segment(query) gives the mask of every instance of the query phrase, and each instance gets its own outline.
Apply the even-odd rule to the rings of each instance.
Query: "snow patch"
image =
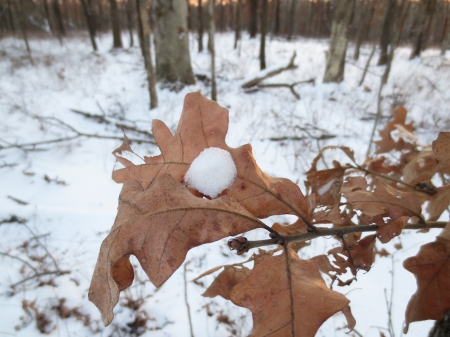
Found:
[[[237,174],[237,170],[234,162],[229,152],[220,148],[210,147],[202,151],[197,158],[195,158],[185,176],[185,179],[190,187],[195,189],[203,194],[215,199],[222,191],[230,186],[234,181]]]

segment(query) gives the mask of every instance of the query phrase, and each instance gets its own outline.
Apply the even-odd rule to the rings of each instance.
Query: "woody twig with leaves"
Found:
[[[260,170],[253,157],[250,144],[231,149],[225,142],[228,125],[228,111],[196,92],[186,96],[178,127],[174,136],[162,121],[155,120],[152,125],[154,137],[161,151],[159,156],[142,158],[143,165],[134,165],[125,155],[134,155],[126,137],[122,146],[114,151],[115,158],[126,167],[113,172],[113,180],[124,185],[119,200],[118,214],[110,233],[103,242],[90,287],[89,298],[100,309],[105,326],[111,323],[120,292],[132,284],[135,273],[128,257],[135,255],[153,284],[158,288],[180,267],[189,249],[230,236],[229,247],[241,253],[257,247],[276,245],[282,247],[270,251],[260,250],[251,257],[254,267],[252,271],[241,264],[218,267],[204,273],[200,277],[224,268],[203,296],[211,297],[219,295],[251,310],[253,315],[253,328],[251,336],[313,336],[325,320],[340,310],[344,313],[351,329],[355,324],[347,297],[327,287],[320,272],[328,274],[337,285],[345,285],[354,280],[344,281],[338,277],[349,270],[356,276],[358,269],[369,270],[374,258],[376,240],[385,244],[406,229],[444,228],[445,224],[437,221],[450,203],[450,187],[446,180],[450,171],[450,133],[440,133],[432,148],[420,147],[406,140],[412,133],[412,124],[406,125],[406,110],[400,108],[395,113],[395,119],[381,133],[378,154],[362,165],[357,164],[350,148],[338,147],[350,158],[351,164],[333,163],[333,169],[317,170],[317,162],[330,147],[323,149],[315,159],[307,177],[307,197],[291,180],[271,177]],[[406,324],[425,319],[440,319],[450,308],[450,288],[442,284],[443,276],[450,274],[450,225],[435,241],[423,246],[417,256],[407,259],[404,265],[418,279],[418,289],[411,299],[406,312]],[[185,176],[192,162],[207,148],[218,148],[229,152],[236,168],[236,178],[215,198],[209,198],[190,185]],[[334,236],[341,242],[340,246],[309,260],[301,260],[296,253],[307,241],[321,236]],[[276,223],[269,227],[259,219],[281,214],[292,214],[299,218],[295,223],[287,225]],[[254,229],[266,229],[271,237],[266,240],[250,241],[239,235]],[[391,163],[380,153],[400,150],[402,157],[399,163]],[[434,187],[430,182],[435,175],[441,175],[445,181],[442,187]],[[390,135],[395,129],[403,132],[396,142]],[[422,213],[422,205],[428,200],[428,220]],[[363,231],[376,233],[361,238]],[[444,293],[436,293],[436,289],[443,289]]]

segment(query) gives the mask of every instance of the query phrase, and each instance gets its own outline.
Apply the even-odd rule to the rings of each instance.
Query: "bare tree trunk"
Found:
[[[450,30],[447,32],[447,36],[443,39],[443,41],[441,45],[441,55],[445,55],[446,51],[450,48]]]
[[[273,33],[274,35],[278,35],[280,32],[280,0],[275,0],[274,19]]]
[[[210,45],[211,61],[211,85],[212,83],[211,92],[211,99],[217,102],[216,74],[215,76],[215,52],[214,37],[215,33],[214,12],[214,0],[209,0],[208,4],[210,21],[209,38]]]
[[[260,56],[259,54],[260,62],[260,70],[262,70],[266,68],[266,64],[265,60],[266,56],[265,53],[265,46],[267,29],[268,21],[268,0],[262,0],[261,22],[261,33],[260,52]]]
[[[415,58],[420,56],[421,51],[425,48],[429,30],[433,16],[435,11],[437,0],[421,0],[421,6],[422,10],[419,13],[420,17],[419,22],[419,31],[416,38],[410,58],[411,59]]]
[[[363,8],[363,12],[361,22],[358,32],[356,45],[354,53],[354,59],[357,60],[359,59],[360,48],[362,44],[362,43],[367,37],[369,33],[372,19],[375,7],[375,2],[371,1],[367,1],[369,2],[365,2]]]
[[[28,40],[27,31],[27,30],[23,8],[23,0],[18,0],[16,6],[15,11],[17,14],[18,18],[19,28],[21,32],[25,43],[26,49],[28,53],[31,60],[32,61],[31,51]]]
[[[56,35],[55,33],[55,29],[51,18],[49,5],[48,4],[47,0],[43,0],[44,10],[45,15],[47,22],[49,28],[51,33],[54,35]]]
[[[95,31],[95,27],[92,10],[91,9],[88,3],[86,1],[88,0],[81,0],[81,2],[86,19],[87,24],[90,38],[93,49],[96,51],[98,50],[97,45],[95,40],[95,36],[96,32]]]
[[[133,27],[134,27],[133,16],[133,1],[131,0],[127,0],[126,11],[127,22],[129,33],[130,42],[129,46],[130,48],[134,46]]]
[[[237,3],[235,3],[236,8],[235,13],[235,35],[234,50],[235,48],[236,50],[238,41],[241,39],[241,14],[240,14],[242,6],[241,5],[241,0],[238,0]]]
[[[219,29],[222,33],[225,29],[224,20],[224,9],[223,0],[220,0],[220,19],[219,24],[220,22],[220,29]]]
[[[290,7],[288,23],[288,27],[287,40],[290,41],[292,37],[294,30],[295,22],[295,18],[296,4],[297,0],[291,0]]]
[[[15,33],[16,29],[14,22],[12,11],[12,5],[11,0],[7,0],[4,9],[5,17],[5,21],[8,21],[9,27],[12,32]]]
[[[204,29],[203,24],[203,17],[202,0],[198,0],[198,7],[197,5],[198,11],[198,47],[199,52],[202,52],[203,50],[203,33]]]
[[[183,85],[194,84],[195,80],[191,65],[187,26],[187,4],[185,0],[174,0],[170,1],[164,0],[154,0],[153,4],[156,21],[155,22],[154,36],[156,63],[156,72],[157,78],[165,82],[174,83],[178,82]]]
[[[258,0],[250,0],[250,23],[249,28],[250,38],[255,38],[257,33],[257,14]]]
[[[333,82],[341,82],[344,77],[345,59],[348,39],[347,37],[349,24],[351,20],[354,0],[339,0],[335,9],[331,30],[330,47],[326,59],[326,68],[323,80],[324,83]]]
[[[62,44],[62,38],[67,35],[66,34],[65,26],[63,20],[61,8],[59,2],[59,0],[53,0],[53,10],[55,15],[56,23],[57,21],[58,33],[58,38],[61,44]]]
[[[116,0],[109,0],[110,6],[110,10],[111,22],[113,37],[113,48],[122,48],[123,46],[121,36],[120,17],[117,2]]]
[[[397,17],[397,0],[386,0],[385,5],[385,12],[383,18],[382,29],[380,37],[380,54],[378,62],[378,65],[384,65],[387,63],[388,55],[388,48],[392,41],[392,36],[391,29],[392,31],[393,22]]]
[[[142,33],[141,48],[143,55],[145,66],[147,74],[148,85],[150,100],[150,109],[156,108],[158,105],[158,101],[156,89],[156,84],[154,70],[152,62],[152,58],[150,38],[151,32],[150,24],[150,20],[148,15],[147,0],[137,0],[136,3],[137,7],[138,21],[140,25],[140,29]]]

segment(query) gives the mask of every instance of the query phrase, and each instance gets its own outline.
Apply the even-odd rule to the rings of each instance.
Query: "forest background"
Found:
[[[440,131],[450,131],[448,80],[449,76],[450,10],[449,1],[298,1],[265,0],[200,2],[175,1],[29,0],[1,0],[0,43],[1,60],[0,101],[1,106],[0,167],[2,179],[0,218],[2,275],[0,284],[2,313],[0,335],[33,336],[39,333],[62,336],[180,335],[180,331],[197,336],[247,335],[252,330],[251,313],[218,297],[211,299],[200,296],[213,281],[212,274],[195,282],[189,281],[212,267],[241,262],[251,257],[252,251],[241,257],[228,250],[226,239],[191,250],[181,268],[160,288],[154,288],[135,260],[136,282],[122,294],[113,324],[104,329],[98,310],[88,300],[87,295],[100,245],[113,223],[121,186],[109,179],[116,159],[110,153],[121,144],[124,129],[136,154],[159,154],[151,129],[151,120],[162,119],[175,133],[186,93],[198,91],[230,110],[230,124],[226,143],[235,147],[251,142],[258,165],[273,176],[291,178],[306,194],[304,180],[314,158],[326,145],[349,146],[361,164],[379,148],[373,143],[401,105],[407,109],[407,119],[401,122],[417,139],[405,137],[422,151],[436,139]],[[336,290],[348,295],[357,324],[351,336],[402,336],[405,306],[416,288],[415,278],[401,266],[404,259],[416,254],[422,244],[432,241],[442,230],[432,228],[427,234],[406,234],[376,248],[376,260],[369,273],[358,273],[358,281]],[[349,329],[343,314],[336,314],[319,329],[317,336],[341,336]],[[315,240],[298,252],[305,260],[341,244],[328,238]],[[409,335],[427,335],[434,322],[412,323]],[[333,158],[347,164],[345,155],[334,151],[318,164],[330,168]],[[282,215],[266,219],[266,224],[295,222],[296,216]],[[252,239],[268,238],[261,233],[245,234]],[[448,209],[441,213],[439,220],[448,222]],[[389,160],[397,160],[402,150]]]

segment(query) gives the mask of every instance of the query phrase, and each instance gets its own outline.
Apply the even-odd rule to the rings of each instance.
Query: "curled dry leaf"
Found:
[[[340,199],[340,190],[342,185],[345,168],[343,168],[339,165],[338,167],[331,169],[318,171],[310,173],[307,177],[307,181],[312,193],[314,193],[316,205],[333,206],[339,203]]]
[[[373,192],[357,188],[350,189],[346,186],[342,189],[344,197],[353,205],[353,208],[361,211],[369,216],[374,216],[385,213],[385,208],[389,206],[396,207],[403,211],[403,214],[408,215],[419,215],[421,212],[421,203],[419,198],[412,193],[401,191],[385,183],[383,180],[377,179],[376,182],[376,186]]]
[[[432,221],[438,220],[441,215],[444,211],[450,207],[450,185],[446,185],[436,189],[437,193],[430,197],[429,203],[427,209],[428,214],[429,212],[429,220]]]
[[[426,147],[419,152],[413,154],[412,158],[409,158],[410,160],[405,166],[403,170],[403,177],[405,182],[410,184],[414,184],[422,182],[429,181],[435,173],[436,163],[435,155],[431,147]]]
[[[220,194],[229,196],[236,200],[244,207],[259,218],[264,218],[272,215],[289,214],[306,217],[308,210],[307,202],[299,187],[290,180],[282,178],[274,178],[261,171],[253,156],[251,145],[247,144],[237,148],[231,148],[224,142],[228,129],[228,110],[222,107],[214,101],[207,99],[198,92],[186,95],[178,127],[174,136],[162,121],[154,120],[152,126],[154,137],[161,151],[160,155],[152,157],[144,157],[145,165],[135,165],[126,158],[126,152],[132,152],[127,144],[121,146],[113,152],[117,159],[125,168],[113,172],[113,178],[118,184],[134,178],[146,190],[158,176],[167,173],[172,175],[176,181],[186,184],[184,176],[193,160],[206,148],[213,147],[224,149],[230,153],[235,163],[237,170],[237,177],[232,185]],[[201,196],[198,191],[197,195]]]
[[[450,175],[450,132],[440,132],[437,139],[433,141],[432,146],[436,159],[438,163],[435,171],[445,173]]]
[[[224,270],[219,274],[213,282],[208,288],[201,296],[208,297],[214,297],[220,295],[225,299],[230,300],[230,296],[232,288],[237,284],[241,283],[247,278],[251,271],[251,270],[243,266],[226,266]]]
[[[233,287],[231,293],[231,301],[237,305],[245,307],[252,311],[253,323],[252,337],[267,336],[278,336],[313,337],[324,321],[337,312],[345,309],[349,303],[345,296],[329,289],[322,278],[315,262],[299,259],[296,253],[289,248],[283,254],[276,256],[270,256],[266,255],[256,259],[254,268],[246,279]]]
[[[355,163],[354,153],[355,152],[348,147],[340,146],[326,146],[320,150],[318,155],[314,158],[312,163],[311,165],[311,169],[306,173],[309,174],[315,172],[317,172],[317,167],[318,161],[322,158],[325,151],[331,149],[338,149],[345,153],[348,158],[354,163]]]
[[[114,316],[112,311],[118,300],[120,291],[131,285],[134,277],[133,270],[128,257],[134,254],[152,282],[157,287],[164,283],[183,262],[187,253],[191,248],[254,229],[264,227],[262,223],[238,203],[227,196],[213,200],[194,197],[186,187],[175,181],[171,175],[165,174],[155,179],[150,188],[144,189],[135,179],[130,179],[125,182],[121,193],[117,217],[110,233],[103,242],[89,290],[89,299],[100,309],[105,325],[110,324]]]
[[[416,256],[406,259],[403,264],[404,268],[413,273],[416,278],[417,284],[417,292],[411,297],[406,310],[406,324],[404,330],[406,334],[410,323],[430,319],[437,320],[442,319],[447,312],[450,311],[450,222],[435,241],[422,246]]]
[[[413,123],[406,124],[407,110],[401,106],[394,111],[394,119],[388,123],[384,129],[379,132],[381,140],[375,141],[375,144],[379,147],[375,153],[387,153],[393,150],[401,151],[404,150],[414,150],[414,145],[410,143],[405,142],[401,136],[396,142],[391,136],[391,132],[399,129],[398,124],[405,131],[412,133],[414,130]]]

